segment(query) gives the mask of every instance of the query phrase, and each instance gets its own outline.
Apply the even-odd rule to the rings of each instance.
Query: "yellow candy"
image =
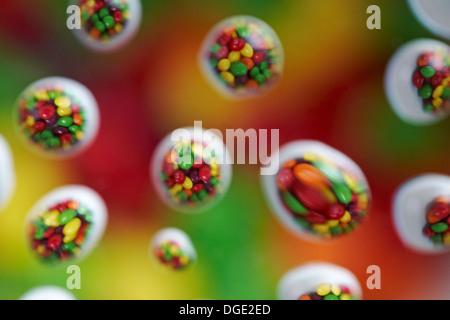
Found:
[[[357,190],[357,184],[353,177],[346,172],[342,172],[344,173],[342,174],[345,182],[350,188],[353,191]]]
[[[92,7],[95,5],[95,1],[93,0],[88,0],[87,4],[86,2],[87,6]]]
[[[435,98],[434,100],[433,98],[432,105],[436,108],[440,108],[443,104],[444,100],[440,98]]]
[[[220,75],[222,78],[223,79],[228,83],[233,83],[234,81],[234,75],[227,71],[224,71],[220,73]]]
[[[240,52],[244,57],[252,58],[250,57],[252,57],[254,52],[252,46],[250,44],[246,43],[244,47]]]
[[[43,254],[45,250],[46,249],[44,245],[39,245],[36,250],[39,255]]]
[[[221,71],[226,71],[230,68],[231,64],[230,60],[226,59],[221,59],[218,63],[218,69]]]
[[[63,241],[64,243],[68,243],[72,241],[76,238],[77,234],[78,231],[81,225],[81,221],[79,218],[75,218],[70,221],[64,226],[63,231],[64,236]]]
[[[335,227],[339,225],[339,220],[328,220],[327,223],[329,227]]]
[[[170,189],[169,188],[169,193],[174,196],[183,189],[182,185],[176,184],[175,186]]]
[[[240,60],[241,56],[241,54],[239,52],[235,51],[231,51],[228,56],[228,60],[231,62],[236,62]]]
[[[219,174],[219,170],[217,168],[215,169],[211,169],[210,173],[211,175],[211,176],[215,177]]]
[[[317,294],[321,295],[319,296],[324,296],[328,295],[331,291],[331,286],[328,284],[321,284],[317,289]]]
[[[72,112],[72,111],[69,107],[67,108],[63,107],[59,107],[57,110],[57,114],[61,117],[65,117],[70,115]]]
[[[325,186],[320,189],[321,192],[324,196],[328,202],[332,203],[336,203],[337,201],[337,199],[334,193],[326,186]]]
[[[450,77],[445,78],[442,82],[442,85],[447,86],[450,82]]]
[[[341,295],[340,300],[351,300],[351,296],[352,295],[348,294],[345,293]]]
[[[42,217],[44,221],[45,224],[50,227],[58,227],[60,224],[58,219],[60,214],[58,210],[51,210],[53,211],[48,211],[43,214]]]
[[[35,120],[33,116],[28,116],[25,123],[28,127],[32,127],[35,123]]]
[[[122,31],[123,27],[121,24],[116,24],[115,26],[115,30],[118,34],[119,33]]]
[[[124,11],[123,16],[124,19],[127,20],[130,18],[130,11],[128,10],[126,11]]]
[[[327,233],[329,230],[329,226],[326,224],[313,224],[312,229],[317,232],[322,233]]]
[[[444,244],[450,244],[450,233],[448,233],[444,235],[443,240]]]
[[[49,97],[47,91],[43,90],[38,90],[40,91],[36,91],[34,95],[38,100],[49,100]]]
[[[75,135],[76,139],[80,141],[84,139],[84,132],[80,131],[77,131]]]
[[[442,93],[443,94],[445,87],[444,85],[441,85],[437,87],[436,88],[433,93],[432,96],[433,98],[437,98],[441,97]]]
[[[189,257],[185,255],[184,255],[180,257],[180,263],[183,265],[185,265],[189,263]]]
[[[339,220],[344,223],[348,223],[351,219],[351,214],[347,211],[346,210],[344,216]]]
[[[210,166],[212,170],[218,170],[219,168],[218,164],[216,163],[210,163]]]
[[[317,160],[317,156],[315,154],[311,153],[305,153],[303,156],[304,160],[312,162]]]
[[[55,98],[54,102],[57,107],[62,108],[69,108],[71,104],[71,99],[65,96],[60,96],[56,98]]]
[[[341,290],[339,286],[335,284],[334,283],[331,287],[331,291],[334,295],[339,296],[341,294]]]
[[[193,186],[193,184],[190,178],[186,177],[184,183],[182,185],[183,188],[190,190]]]
[[[179,248],[175,246],[171,246],[169,250],[169,252],[173,255],[178,255],[179,251]]]

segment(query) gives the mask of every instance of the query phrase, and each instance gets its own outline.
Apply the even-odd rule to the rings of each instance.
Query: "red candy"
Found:
[[[182,170],[176,170],[173,174],[173,179],[176,184],[180,184],[180,185],[184,183],[186,177]]]
[[[54,233],[55,229],[53,228],[48,228],[45,232],[43,236],[44,238],[48,238]]]
[[[230,42],[232,38],[231,35],[227,34],[228,33],[224,33],[219,37],[218,42],[218,43],[222,45],[226,45]]]
[[[55,108],[51,105],[46,105],[42,107],[41,107],[38,112],[39,117],[44,120],[47,120],[51,118],[55,115]]]
[[[69,133],[65,134],[62,134],[59,138],[62,144],[66,144],[71,143],[73,138],[71,134]]]
[[[46,125],[45,123],[41,121],[37,121],[34,125],[34,129],[39,132],[44,131],[46,129]]]
[[[227,58],[229,53],[229,49],[225,46],[222,46],[218,51],[216,54],[217,59],[219,59],[219,60]]]
[[[313,211],[304,217],[306,221],[307,221],[310,223],[317,224],[321,224],[326,223],[327,219],[321,214]]]
[[[431,238],[436,234],[430,229],[432,228],[428,227],[424,229],[424,233],[426,237]]]
[[[330,205],[326,214],[327,218],[331,220],[338,220],[342,218],[344,216],[345,212],[345,207],[340,204],[337,203],[335,204]]]
[[[94,10],[97,11],[101,10],[104,6],[104,2],[102,1],[97,1],[96,3],[95,1]]]
[[[113,16],[115,23],[120,23],[122,19],[122,12],[120,11],[116,11]]]
[[[204,185],[200,183],[195,185],[194,185],[191,190],[193,191],[191,192],[198,192],[202,190]]]
[[[264,58],[264,53],[260,51],[256,52],[255,52],[252,58],[255,63],[259,63],[263,62]]]
[[[53,250],[55,249],[61,244],[62,240],[62,236],[59,234],[53,234],[48,240],[47,244],[48,248]]]
[[[233,51],[239,51],[243,49],[245,45],[245,40],[241,38],[235,38],[230,41],[228,45],[230,50]]]
[[[431,83],[433,87],[438,87],[442,82],[444,78],[442,73],[440,72],[436,72],[436,74],[432,77],[432,81]]]
[[[439,219],[444,219],[450,214],[449,210],[450,211],[447,204],[445,203],[439,202],[441,203],[437,203],[434,208],[433,211],[434,216]]]
[[[416,88],[420,89],[423,86],[424,82],[424,77],[419,73],[421,72],[417,71],[414,74],[413,78],[413,82],[416,87]]]
[[[199,170],[199,178],[203,181],[207,182],[211,178],[211,174],[210,171],[211,171],[209,166],[203,165]]]
[[[316,190],[303,185],[299,183],[293,183],[293,191],[298,200],[304,205],[308,208],[315,211],[326,212],[328,208],[328,204],[319,191]]]
[[[277,177],[277,182],[284,186],[288,188],[291,186],[294,181],[294,175],[291,169],[289,168],[282,168],[278,174]]]

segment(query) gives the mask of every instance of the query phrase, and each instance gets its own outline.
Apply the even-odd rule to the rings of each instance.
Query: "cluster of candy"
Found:
[[[312,292],[307,294],[302,295],[298,300],[356,300],[355,296],[351,295],[350,291],[347,287],[334,284],[330,285],[331,284],[324,283],[317,288],[316,292]]]
[[[315,154],[307,153],[302,158],[290,160],[284,163],[276,178],[277,186],[283,201],[297,223],[305,229],[320,236],[327,237],[337,236],[343,233],[348,233],[357,226],[366,215],[368,206],[369,197],[366,184],[361,181],[357,181],[352,175],[338,167],[332,162]]]
[[[427,221],[423,231],[425,236],[430,239],[433,243],[438,244],[443,244],[450,247],[450,228],[449,230],[450,222],[450,197],[443,196],[437,198],[428,205],[427,210]]]
[[[180,245],[176,241],[168,240],[161,243],[161,245],[155,248],[155,252],[156,256],[162,264],[170,267],[175,270],[185,269],[192,264],[193,260],[185,253]]]
[[[199,203],[204,203],[211,199],[217,193],[221,193],[220,180],[220,169],[214,151],[207,146],[193,141],[189,143],[180,143],[167,153],[163,161],[161,175],[161,179],[168,190],[168,192],[174,202],[181,205],[194,206]]]
[[[32,248],[42,260],[47,262],[62,261],[81,254],[81,248],[88,234],[91,225],[92,213],[76,201],[69,200],[57,204],[51,207],[29,225],[29,234]]]
[[[100,39],[106,42],[112,37],[122,32],[129,18],[129,9],[128,0],[80,0],[81,20],[83,26],[90,36],[94,39]]]
[[[274,80],[279,76],[276,66],[279,60],[275,48],[274,40],[271,34],[262,27],[252,21],[247,21],[239,26],[224,29],[215,41],[210,48],[209,61],[211,66],[220,78],[226,83],[229,88],[238,89],[244,88],[249,89],[256,88],[270,84]]]
[[[26,91],[19,99],[19,125],[32,142],[48,150],[68,150],[84,138],[85,122],[85,114],[83,108],[66,92],[59,86],[55,86],[51,88],[34,89]]]
[[[414,72],[413,79],[414,84],[418,90],[418,94],[423,100],[423,107],[424,111],[432,113],[439,113],[450,112],[450,53],[444,50],[428,51],[424,53],[418,58],[416,71]]]

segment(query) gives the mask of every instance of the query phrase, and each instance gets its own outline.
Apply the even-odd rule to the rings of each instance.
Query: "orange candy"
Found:
[[[253,68],[254,67],[254,63],[252,59],[247,57],[243,57],[245,58],[240,59],[240,62],[244,64],[247,68],[247,70],[249,70]]]
[[[257,81],[252,79],[253,80],[249,80],[245,85],[246,88],[254,88],[258,87],[258,85]]]
[[[307,295],[303,295],[298,299],[301,300],[311,300],[311,297]]]
[[[308,186],[316,188],[321,189],[328,184],[327,178],[321,173],[319,169],[310,164],[304,163],[300,163],[295,166],[293,171],[295,176],[299,181]]]
[[[165,158],[165,162],[169,163],[173,163],[173,159],[177,159],[177,155],[176,151],[172,150],[167,153]]]
[[[79,203],[75,201],[70,201],[72,202],[68,203],[68,208],[70,209],[77,210],[79,207]]]
[[[433,224],[438,222],[442,219],[441,218],[437,218],[434,214],[434,211],[432,210],[430,210],[427,215],[427,219],[429,223]]]
[[[96,39],[100,37],[100,31],[95,28],[92,28],[90,32],[90,34],[93,38],[97,38]]]
[[[282,167],[285,168],[291,168],[295,166],[297,162],[295,161],[297,160],[291,159],[293,160],[289,160],[284,163]]]
[[[74,124],[78,125],[82,125],[83,124],[83,120],[80,114],[79,113],[75,113],[73,116],[73,120]]]

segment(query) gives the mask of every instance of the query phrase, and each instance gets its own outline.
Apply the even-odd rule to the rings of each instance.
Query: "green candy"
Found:
[[[295,222],[299,224],[303,229],[309,229],[310,227],[310,223],[308,222],[304,219],[299,217],[293,217],[295,218]]]
[[[261,74],[261,73],[255,76],[255,80],[260,84],[261,84],[265,83],[266,79],[267,78],[263,75],[265,74]]]
[[[282,195],[281,195],[284,202],[293,212],[303,215],[308,213],[308,209],[301,204],[293,195],[288,192],[283,192]]]
[[[94,24],[94,25],[97,30],[102,33],[103,32],[104,32],[106,28],[105,24],[101,21],[99,21]]]
[[[109,15],[103,18],[103,21],[107,29],[109,29],[115,26],[115,22],[113,17]]]
[[[36,230],[35,234],[35,238],[39,240],[44,238],[45,229],[44,227],[39,225]]]
[[[339,169],[331,166],[323,162],[312,162],[313,166],[315,166],[320,171],[334,184],[340,184],[343,182],[343,178]]]
[[[237,77],[246,75],[247,73],[247,68],[244,63],[240,62],[233,62],[230,67],[230,71],[233,75]]]
[[[263,71],[268,69],[268,63],[265,61],[263,61],[260,65],[260,69]]]
[[[211,58],[209,61],[211,67],[214,68],[218,65],[218,60],[215,58]]]
[[[58,138],[54,137],[54,138],[47,139],[45,142],[45,146],[48,148],[56,148],[61,146],[61,142],[60,141]]]
[[[44,140],[54,137],[53,133],[49,130],[47,129],[41,132],[41,139]]]
[[[263,71],[263,75],[268,79],[272,77],[272,72],[268,69],[267,69]]]
[[[244,27],[238,27],[236,30],[239,36],[239,37],[243,38],[247,38],[250,34],[250,32]]]
[[[434,110],[434,106],[431,104],[427,104],[423,107],[424,111],[428,112],[432,112]]]
[[[446,231],[448,228],[448,227],[447,223],[441,222],[440,223],[436,223],[432,225],[431,226],[431,230],[437,233],[441,233]]]
[[[431,84],[427,84],[429,83],[425,84],[419,89],[418,88],[418,93],[421,98],[426,99],[430,98],[432,94],[432,89],[433,91]]]
[[[332,235],[337,235],[343,232],[343,228],[341,226],[338,226],[330,228],[330,231]]]
[[[74,133],[78,132],[80,129],[81,128],[77,125],[72,125],[68,128],[69,132]]]
[[[205,199],[208,195],[207,191],[204,189],[202,189],[199,193],[198,191],[198,196],[200,200],[201,200]]]
[[[338,199],[341,203],[347,204],[351,201],[352,195],[352,193],[349,187],[345,184],[341,183],[342,184],[337,184],[332,187],[333,191]]]
[[[213,53],[217,53],[220,49],[221,48],[220,44],[219,44],[215,43],[217,44],[212,45],[210,49],[210,52]]]
[[[443,236],[441,234],[438,234],[434,235],[431,239],[433,243],[438,244],[443,242]]]
[[[260,75],[260,69],[257,67],[255,67],[251,69],[249,73],[249,74],[251,78],[255,78],[259,73]]]
[[[93,14],[91,18],[90,19],[92,23],[93,24],[94,24],[98,22],[100,18],[99,18],[98,14]]]
[[[213,185],[217,185],[219,184],[219,180],[215,177],[211,177],[210,181],[209,182]]]
[[[63,117],[58,120],[58,125],[59,125],[63,127],[70,127],[73,123],[73,119],[70,117]]]
[[[181,200],[186,200],[188,196],[185,192],[178,192],[177,195]]]
[[[165,180],[169,177],[168,176],[166,173],[162,172],[160,174],[160,180],[164,181]]]
[[[109,10],[106,8],[102,8],[99,12],[99,16],[100,18],[104,18],[104,17],[109,15]]]
[[[450,87],[445,87],[443,92],[441,96],[442,99],[446,99],[450,98]]]
[[[436,72],[434,68],[430,66],[424,66],[426,67],[422,67],[420,70],[421,75],[425,77],[426,78],[430,78],[434,76]]]
[[[179,160],[180,161],[178,165],[179,165],[180,168],[186,170],[192,167],[192,166],[194,162],[194,157],[193,155],[189,153],[181,157]]]
[[[325,296],[324,299],[325,300],[339,300],[339,297],[333,294],[329,294]]]
[[[199,199],[197,194],[195,193],[191,195],[190,200],[195,201],[193,202],[197,202]]]
[[[74,250],[76,248],[76,244],[72,241],[73,242],[65,243],[61,246],[62,250],[66,251],[70,251],[70,252]]]
[[[58,219],[61,225],[64,225],[76,217],[77,213],[75,210],[71,209],[66,209],[68,210],[65,210],[60,214]]]

